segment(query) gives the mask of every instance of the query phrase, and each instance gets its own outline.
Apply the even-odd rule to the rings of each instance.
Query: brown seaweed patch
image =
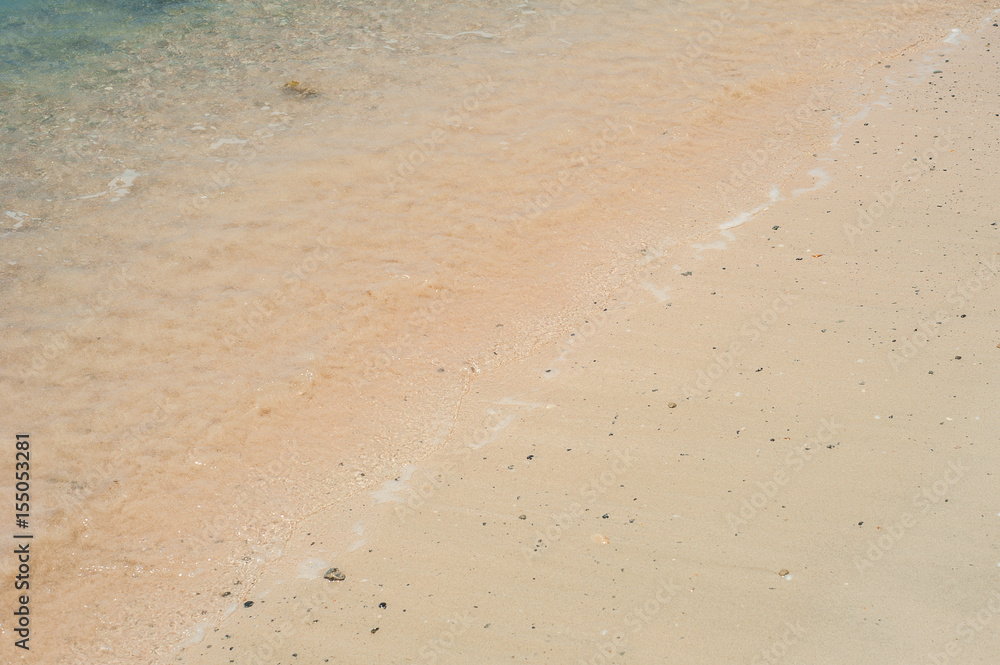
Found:
[[[317,89],[305,83],[294,80],[285,83],[282,87],[283,91],[288,94],[297,94],[301,98],[306,98],[319,95],[320,93]]]

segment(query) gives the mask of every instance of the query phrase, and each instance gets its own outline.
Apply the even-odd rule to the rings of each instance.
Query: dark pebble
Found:
[[[380,602],[378,607],[381,609],[385,609],[387,606],[388,605],[384,602]]]
[[[379,627],[376,627],[370,630],[371,634],[375,634],[379,629]]]
[[[252,607],[254,603],[254,601],[247,601],[244,603],[244,607],[247,608]]]

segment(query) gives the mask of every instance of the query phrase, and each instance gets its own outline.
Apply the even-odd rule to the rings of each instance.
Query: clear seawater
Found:
[[[44,72],[71,71],[121,48],[138,31],[194,8],[207,9],[209,3],[178,0],[127,1],[1,0],[0,5],[0,60],[3,64],[2,76],[8,80],[23,81]]]
[[[672,243],[717,234],[718,224],[758,205],[828,140],[838,117],[852,114],[886,57],[959,26],[979,9],[973,2],[739,1],[452,3],[400,0],[169,2],[0,2],[0,398],[18,407],[0,414],[1,436],[28,431],[38,443],[39,591],[41,662],[166,662],[201,627],[217,625],[231,609],[233,579],[249,583],[279,556],[296,522],[352,493],[373,489],[440,445],[475,375],[524,356],[579,322],[617,286]]]

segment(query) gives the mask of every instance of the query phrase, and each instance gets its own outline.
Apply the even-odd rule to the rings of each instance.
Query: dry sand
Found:
[[[872,112],[843,122],[838,143],[779,186],[782,197],[744,224],[712,237],[668,239],[650,251],[646,275],[594,310],[571,334],[528,359],[474,377],[446,447],[402,474],[377,497],[362,494],[301,521],[281,560],[256,582],[241,580],[228,591],[238,603],[225,623],[179,653],[177,661],[194,664],[602,662],[660,663],[993,663],[1000,652],[1000,512],[997,372],[1000,359],[996,282],[1000,281],[1000,209],[996,186],[1000,163],[1000,60],[990,42],[1000,38],[993,19],[979,31],[929,53],[906,53],[865,75],[876,86],[891,74],[886,97],[871,95]],[[321,575],[331,565],[346,573],[344,582],[325,581]]]

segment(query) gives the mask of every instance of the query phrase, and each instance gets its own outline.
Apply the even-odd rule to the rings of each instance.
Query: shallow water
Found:
[[[15,407],[3,415],[3,437],[28,430],[35,444],[33,527],[42,557],[37,564],[38,647],[53,662],[131,662],[167,659],[202,626],[218,622],[282,549],[296,522],[350,494],[376,488],[443,443],[475,375],[528,353],[581,319],[671,243],[707,241],[721,224],[768,201],[773,184],[784,185],[869,91],[861,73],[922,39],[936,40],[974,15],[973,3],[771,2],[583,3],[436,4],[403,2],[47,3],[0,10],[2,128],[0,234],[3,329],[1,394]]]

